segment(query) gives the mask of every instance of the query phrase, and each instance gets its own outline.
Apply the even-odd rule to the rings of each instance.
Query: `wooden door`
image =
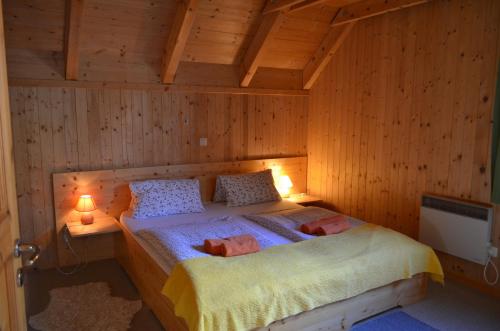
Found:
[[[15,183],[11,125],[5,54],[5,43],[2,4],[0,0],[0,331],[17,331],[26,329],[26,322],[24,300],[24,292],[22,287],[16,287],[16,272],[21,266],[21,258],[14,258],[14,244],[19,235],[19,229]]]

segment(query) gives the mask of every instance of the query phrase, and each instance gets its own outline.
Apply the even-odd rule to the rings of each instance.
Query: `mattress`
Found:
[[[120,221],[124,228],[130,232],[138,242],[163,270],[169,275],[175,262],[171,259],[163,254],[150,243],[137,235],[140,231],[157,228],[167,229],[170,227],[176,227],[180,225],[196,224],[203,225],[208,223],[218,218],[229,216],[245,224],[249,227],[277,245],[287,244],[293,242],[288,239],[278,234],[247,219],[241,215],[269,212],[274,212],[284,210],[294,209],[303,207],[292,202],[283,200],[281,201],[264,203],[239,207],[228,207],[222,203],[210,203],[205,205],[206,211],[202,213],[183,214],[149,218],[147,219],[137,219],[132,217],[130,211],[123,212],[120,217]]]

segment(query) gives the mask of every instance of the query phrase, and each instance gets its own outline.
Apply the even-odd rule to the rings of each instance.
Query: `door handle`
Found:
[[[38,259],[40,255],[40,249],[37,245],[33,244],[22,244],[18,238],[15,243],[14,252],[14,256],[16,257],[20,257],[24,253],[32,253],[32,254],[26,262],[26,266],[33,266]]]

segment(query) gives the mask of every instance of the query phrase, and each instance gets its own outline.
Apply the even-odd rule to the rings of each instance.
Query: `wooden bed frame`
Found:
[[[267,330],[271,331],[322,330],[342,331],[349,330],[353,323],[395,307],[408,305],[416,302],[426,297],[428,276],[424,274],[419,274],[410,279],[398,281],[382,287],[374,289],[354,297],[327,305],[289,317],[257,330],[262,331]],[[128,229],[122,227],[123,232],[117,235],[115,251],[117,260],[126,271],[138,289],[144,301],[151,308],[166,330],[189,331],[183,319],[175,315],[172,303],[161,292],[168,275],[163,270],[138,242]]]
[[[296,192],[306,192],[307,157],[274,159],[170,166],[58,174],[54,175],[54,200],[56,208],[56,219],[59,229],[72,209],[74,203],[80,194],[92,193],[101,211],[118,218],[121,212],[128,208],[130,196],[127,186],[128,181],[152,178],[182,178],[195,177],[200,178],[201,189],[204,200],[209,200],[213,192],[216,174],[225,173],[238,173],[254,171],[270,168],[291,177]],[[428,276],[420,273],[411,279],[398,281],[351,298],[333,303],[277,321],[265,327],[256,329],[260,331],[297,330],[349,330],[353,323],[397,306],[404,306],[418,301],[426,296]],[[120,224],[122,232],[111,235],[114,245],[114,255],[133,281],[147,305],[151,308],[166,330],[188,330],[184,320],[175,315],[172,303],[160,292],[168,276],[163,270],[138,242],[131,232]],[[65,255],[60,256],[64,262]]]

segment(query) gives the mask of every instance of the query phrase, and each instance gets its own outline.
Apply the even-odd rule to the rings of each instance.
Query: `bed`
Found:
[[[61,220],[65,214],[72,212],[70,206],[79,194],[92,192],[99,206],[105,205],[106,212],[120,219],[121,234],[114,236],[115,256],[129,275],[144,299],[167,330],[189,330],[185,320],[176,316],[172,302],[160,292],[172,271],[173,263],[165,260],[155,247],[136,234],[147,227],[154,227],[161,223],[162,219],[151,219],[146,222],[138,222],[125,213],[130,195],[124,187],[124,183],[133,180],[151,178],[171,178],[194,177],[200,178],[202,194],[207,201],[213,192],[215,175],[222,173],[241,173],[271,168],[288,174],[292,179],[295,189],[299,192],[305,191],[307,158],[295,158],[273,159],[212,164],[167,166],[159,168],[124,169],[120,171],[104,172],[97,171],[91,172],[54,175],[54,191],[60,192],[54,198],[56,205],[56,219]],[[425,296],[428,278],[426,274],[420,273],[409,279],[399,280],[346,299],[334,302],[276,321],[256,330],[348,330],[353,323],[396,306],[402,306],[416,302]],[[278,203],[269,203],[238,208],[229,209],[220,204],[207,204],[207,211],[202,215],[198,215],[201,221],[222,215],[240,218],[245,214],[267,211],[275,211],[302,207],[290,202],[283,201]],[[277,243],[286,244],[288,240],[254,223],[258,230],[275,239]],[[178,216],[175,225],[194,221],[188,217]],[[242,222],[250,222],[246,219]]]

